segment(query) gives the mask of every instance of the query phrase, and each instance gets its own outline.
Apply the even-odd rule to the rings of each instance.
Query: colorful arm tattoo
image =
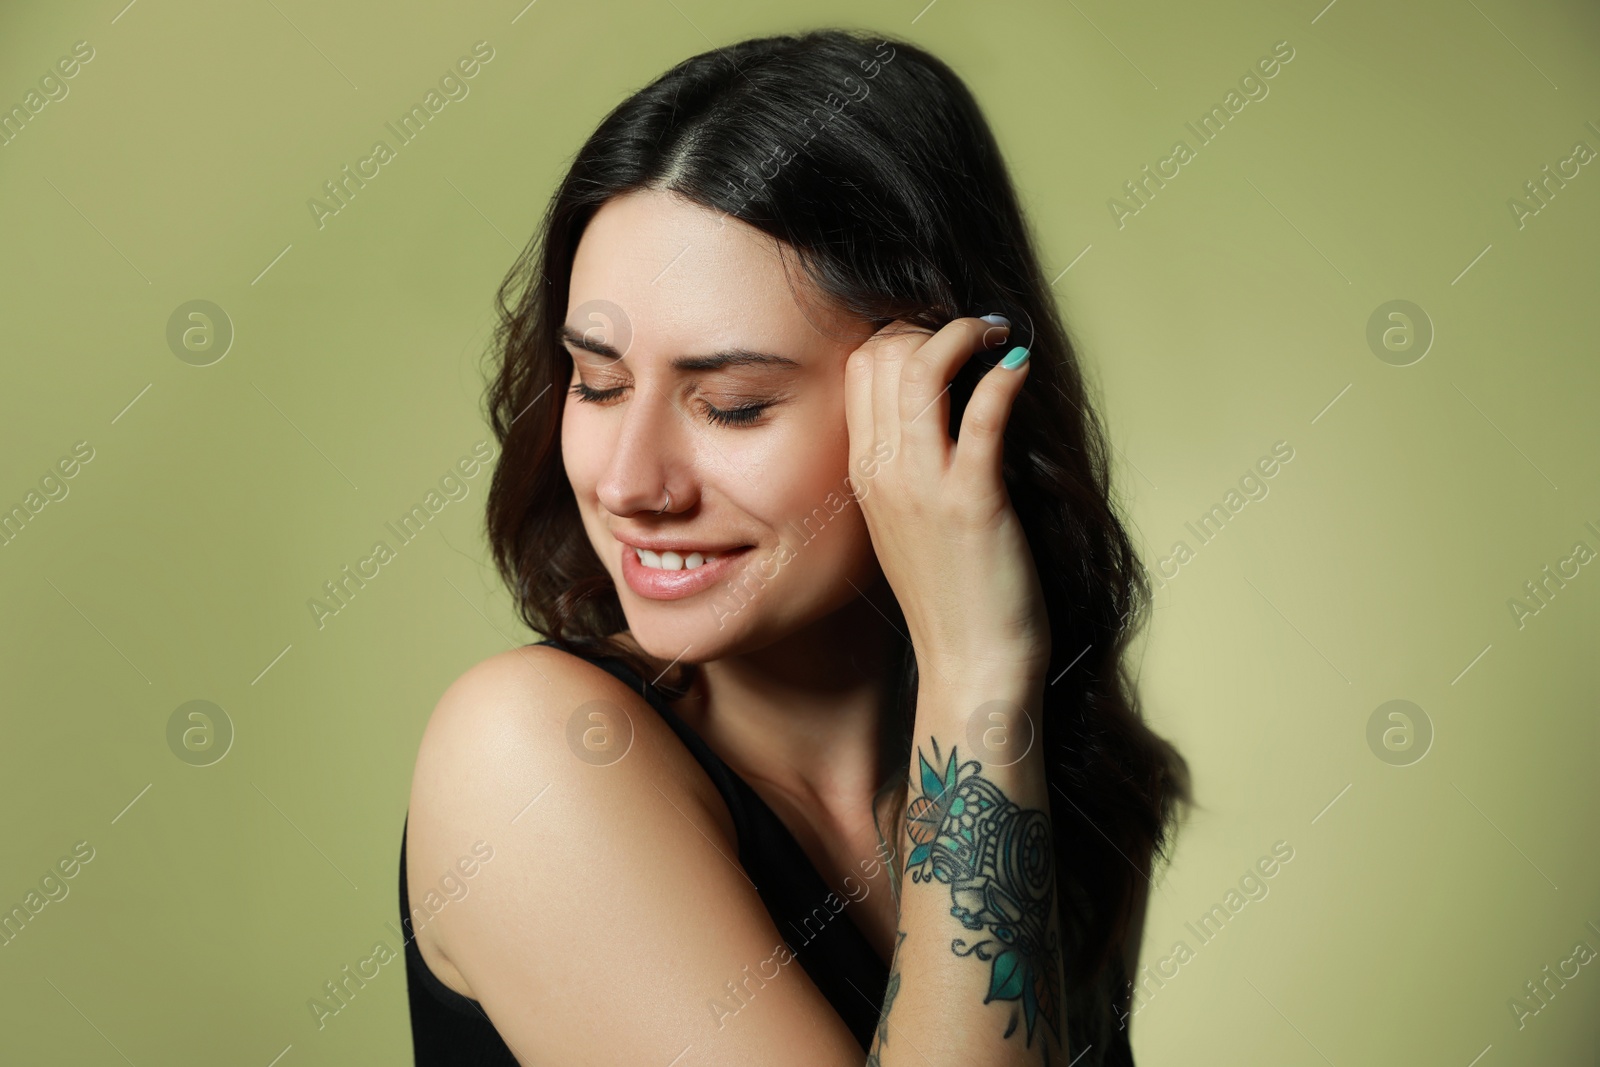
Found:
[[[1048,812],[1021,808],[982,775],[983,766],[977,759],[959,763],[954,746],[941,768],[938,742],[934,740],[932,766],[918,748],[921,793],[908,803],[905,828],[913,846],[906,865],[914,883],[934,881],[950,886],[951,912],[967,929],[983,931],[985,936],[970,945],[962,937],[952,940],[952,951],[959,957],[973,956],[991,963],[989,989],[984,1001],[1018,1001],[1026,1024],[1026,1046],[1031,1047],[1038,1017],[1043,1016],[1053,1038],[1059,1043],[1058,1019],[1061,1000],[1060,940],[1055,905],[1054,849]],[[1018,1026],[1015,1010],[1003,1037],[1009,1038]]]

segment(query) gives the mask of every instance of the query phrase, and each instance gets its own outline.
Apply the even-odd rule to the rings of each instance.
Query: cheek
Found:
[[[858,573],[863,559],[872,554],[870,537],[858,503],[851,497],[847,480],[850,450],[841,401],[837,412],[829,407],[804,424],[804,431],[780,443],[776,461],[766,468],[776,477],[757,480],[771,487],[764,494],[762,514],[770,517],[781,538],[792,546],[796,554],[792,571],[805,575]]]
[[[575,401],[569,400],[563,413],[561,433],[561,449],[563,466],[576,496],[581,501],[592,495],[601,475],[606,456],[592,425]]]
[[[562,465],[577,503],[581,521],[591,540],[597,547],[605,544],[607,536],[594,510],[597,488],[604,474],[611,447],[585,411],[578,409],[577,401],[569,401],[564,412],[560,436]]]
[[[783,420],[769,431],[750,434],[747,447],[740,450],[738,440],[725,447],[731,461],[749,475],[733,479],[728,489],[749,503],[748,510],[767,519],[776,528],[790,522],[797,526],[816,509],[839,520],[855,509],[854,503],[835,517],[828,507],[829,501],[837,508],[839,500],[828,497],[841,491],[848,468],[848,432],[843,410],[843,396],[811,395],[784,415]]]

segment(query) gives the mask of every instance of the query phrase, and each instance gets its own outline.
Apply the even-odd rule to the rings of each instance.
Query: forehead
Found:
[[[775,241],[751,226],[671,194],[655,191],[636,191],[610,200],[594,215],[578,245],[571,273],[567,325],[635,353],[666,356],[734,345],[798,356],[829,346],[842,326],[790,255],[787,275]]]

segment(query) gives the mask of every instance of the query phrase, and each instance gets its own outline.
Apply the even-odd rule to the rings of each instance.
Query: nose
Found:
[[[693,450],[683,437],[689,431],[670,398],[658,390],[640,384],[624,406],[609,463],[596,489],[599,502],[611,513],[621,516],[662,511],[668,504],[670,489],[670,513],[682,511],[693,504],[695,491],[691,465]]]

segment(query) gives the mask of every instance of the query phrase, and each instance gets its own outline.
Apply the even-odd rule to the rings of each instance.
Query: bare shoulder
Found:
[[[499,814],[506,825],[530,816],[542,793],[566,785],[580,790],[604,780],[592,771],[634,760],[630,766],[652,773],[662,788],[704,810],[721,836],[732,840],[733,826],[725,805],[702,770],[642,696],[606,670],[554,646],[537,643],[499,653],[471,666],[446,689],[431,715],[419,747],[412,788],[412,819],[420,823],[445,812],[491,824]]]
[[[694,1044],[698,1063],[859,1064],[861,1049],[793,958],[739,861],[731,818],[704,771],[640,694],[608,672],[556,647],[539,645],[502,652],[469,668],[441,695],[419,746],[408,819],[408,883],[418,947],[441,981],[474,999],[523,1062],[667,1062]],[[745,982],[758,967],[772,978],[732,1016],[727,982]]]

